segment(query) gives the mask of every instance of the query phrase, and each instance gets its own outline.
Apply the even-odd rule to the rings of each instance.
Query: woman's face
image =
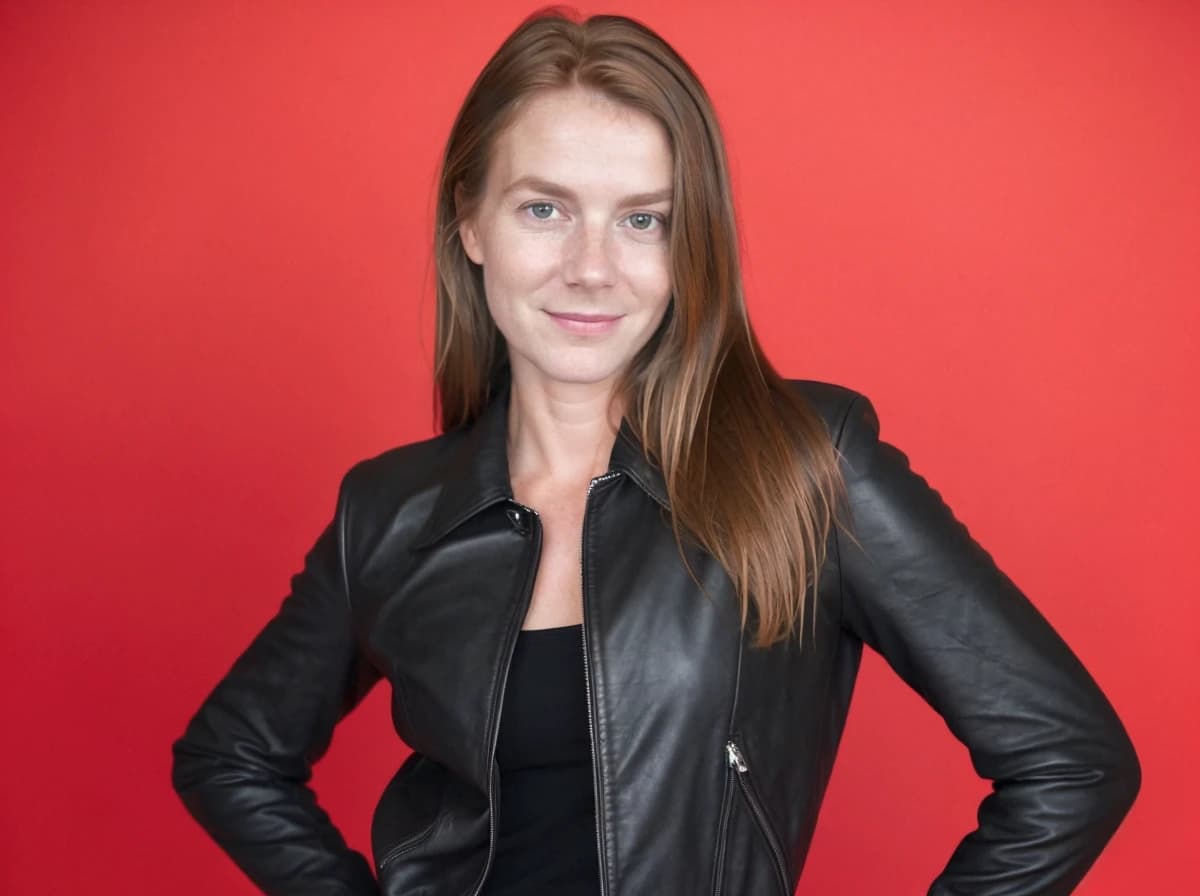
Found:
[[[673,176],[672,152],[665,129],[651,116],[579,88],[545,91],[529,100],[496,143],[483,195],[474,215],[459,228],[468,258],[482,266],[488,308],[508,347],[515,382],[611,384],[659,326],[671,296],[668,232]]]

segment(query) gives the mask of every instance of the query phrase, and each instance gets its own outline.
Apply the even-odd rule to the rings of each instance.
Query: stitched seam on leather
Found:
[[[728,824],[733,794],[733,790],[737,785],[732,781],[733,769],[726,761],[724,767],[722,798],[718,814],[718,828],[709,891],[714,896],[721,892],[724,875],[724,859],[727,851],[728,839]]]
[[[666,502],[661,500],[654,489],[631,469],[625,466],[617,468],[631,477],[639,486],[646,493],[658,504],[665,509],[670,511],[670,505]]]
[[[838,618],[839,627],[843,627],[845,618],[845,593],[844,574],[841,547],[837,524],[835,520],[832,525],[834,536],[834,546],[837,559],[838,571],[838,589],[839,593]],[[839,423],[834,441],[835,450],[841,455],[841,445],[847,423],[851,412],[863,396],[857,393],[848,404]],[[849,501],[847,497],[847,515],[850,515]]]
[[[740,677],[742,669],[742,665],[744,641],[744,635],[739,626],[737,630],[738,648],[738,652],[735,679],[735,684],[732,705],[726,731],[727,735],[732,735],[737,715],[738,704],[740,695]]]

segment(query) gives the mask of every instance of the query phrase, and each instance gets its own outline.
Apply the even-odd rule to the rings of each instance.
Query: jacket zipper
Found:
[[[602,842],[601,822],[603,810],[601,796],[602,786],[599,763],[597,759],[596,736],[593,719],[587,632],[586,571],[586,539],[588,515],[588,506],[593,489],[597,483],[621,476],[620,471],[611,471],[590,480],[586,496],[581,531],[581,599],[583,606],[583,623],[581,627],[583,651],[586,703],[589,733],[589,743],[592,756],[596,838],[600,891],[600,896],[606,896],[608,890],[606,879],[606,865]]]
[[[473,896],[478,896],[482,890],[494,858],[496,839],[495,783],[497,775],[495,763],[495,755],[508,675],[515,646],[515,637],[508,646],[504,671],[494,712],[496,720],[493,729],[489,755],[490,756],[488,790],[487,796],[489,809],[489,847],[484,869],[473,891]],[[532,587],[540,557],[542,534],[539,514],[534,510],[514,500],[513,503],[529,514],[537,523],[534,529],[535,536],[534,559],[531,570],[527,578],[520,617],[522,624],[532,593]]]
[[[393,846],[378,863],[378,869],[381,873],[388,864],[420,845],[431,836],[440,817],[435,817],[425,829]]]
[[[737,780],[759,827],[773,855],[782,893],[788,894],[786,866],[781,848],[772,832],[765,813],[751,784],[747,775],[749,768],[744,756],[735,741],[731,739],[726,744],[727,763],[737,772]]]

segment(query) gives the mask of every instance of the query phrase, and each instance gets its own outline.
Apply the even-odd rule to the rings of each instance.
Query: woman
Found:
[[[342,480],[334,519],[314,544],[283,605],[205,701],[174,748],[174,785],[190,811],[264,892],[276,894],[623,894],[788,894],[798,881],[847,712],[864,641],[944,717],[994,788],[929,894],[1068,894],[1131,807],[1141,777],[1136,754],[1112,707],[1071,651],[896,448],[882,441],[871,400],[838,384],[781,378],[759,350],[743,305],[727,166],[712,105],[693,73],[663,40],[629,18],[597,16],[580,23],[553,12],[531,16],[503,44],[472,87],[447,141],[437,212],[437,378],[444,433],[357,463]],[[392,685],[395,730],[413,750],[384,792],[372,823],[374,870],[342,840],[305,783],[340,721],[382,677]]]

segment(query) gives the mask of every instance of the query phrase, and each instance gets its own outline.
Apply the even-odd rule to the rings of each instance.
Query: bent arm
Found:
[[[978,828],[965,836],[929,890],[929,896],[1054,896],[1070,893],[1092,865],[1128,811],[1140,787],[1140,765],[1126,730],[1097,684],[1055,630],[974,539],[923,477],[912,471],[905,453],[879,439],[879,422],[870,400],[860,394],[849,407],[839,441],[852,518],[851,530],[860,544],[838,533],[843,574],[843,623],[878,652],[944,719],[953,734],[967,746],[976,773],[993,781],[993,791],[978,806]]]
[[[379,892],[366,857],[349,848],[308,785],[312,766],[328,750],[336,724],[359,703],[380,676],[358,653],[352,628],[343,558],[341,496],[337,514],[314,543],[281,606],[203,702],[182,735],[173,745],[172,785],[191,815],[261,890],[270,896],[365,896]]]

